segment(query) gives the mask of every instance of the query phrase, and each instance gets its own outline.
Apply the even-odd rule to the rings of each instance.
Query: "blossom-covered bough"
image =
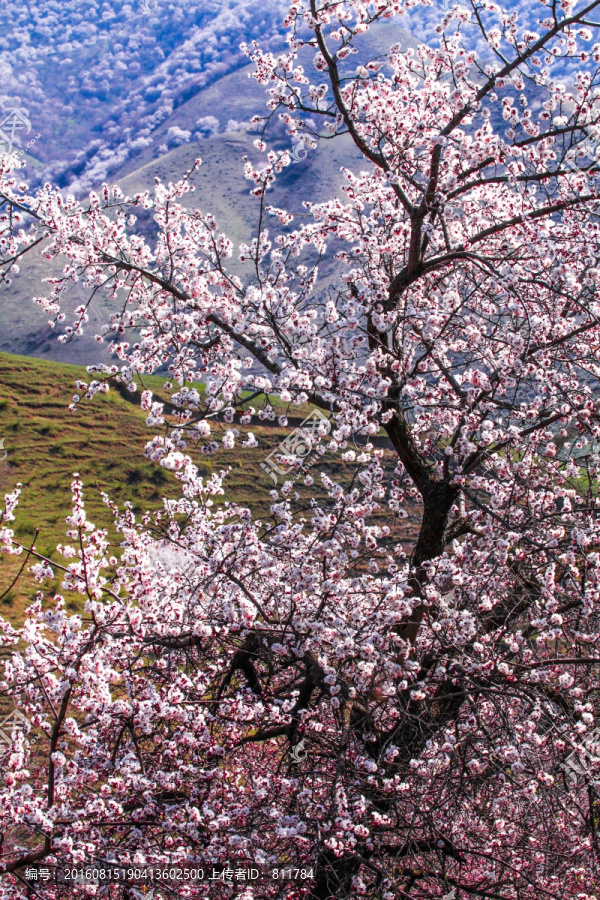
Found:
[[[30,865],[254,865],[305,872],[306,880],[166,885],[158,896],[276,898],[580,898],[600,897],[600,770],[593,744],[600,686],[600,509],[597,484],[600,431],[600,199],[590,147],[600,120],[597,93],[600,3],[544,2],[526,11],[535,25],[487,0],[446,12],[434,46],[392,47],[375,62],[355,63],[363,34],[378,20],[402,15],[411,3],[301,0],[290,7],[288,51],[277,56],[249,46],[258,80],[270,88],[269,115],[283,117],[290,133],[306,140],[351,139],[363,161],[344,175],[344,195],[309,204],[303,226],[276,205],[277,177],[291,159],[256,142],[265,164],[246,161],[257,204],[257,233],[236,248],[209,214],[183,203],[192,177],[131,199],[109,187],[83,205],[47,185],[34,196],[20,182],[11,157],[2,159],[2,256],[6,281],[27,251],[67,260],[43,305],[56,325],[63,321],[62,300],[72,281],[90,297],[108,291],[116,309],[102,339],[112,341],[120,366],[90,368],[91,381],[78,384],[74,407],[115,379],[130,384],[166,364],[178,384],[173,417],[145,390],[141,401],[156,432],[146,452],[181,481],[181,498],[142,520],[113,508],[122,541],[118,554],[85,516],[80,480],[75,477],[68,540],[51,562],[33,551],[38,578],[63,571],[63,590],[81,593],[86,611],[69,616],[62,598],[40,594],[22,631],[2,622],[3,690],[32,725],[15,731],[0,794],[1,898],[29,897],[23,873]],[[247,428],[274,395],[291,405],[311,402],[331,418],[333,445],[356,470],[349,488],[321,475],[328,500],[298,511],[291,483],[274,492],[270,518],[258,522],[249,510],[224,500],[225,475],[203,477],[188,448],[256,445]],[[59,886],[38,881],[35,896],[137,896],[135,886]],[[368,440],[384,429],[399,459],[394,482],[385,484],[380,453]],[[422,519],[414,547],[398,542],[396,521],[417,505]],[[133,228],[136,208],[154,209],[159,235],[153,249]],[[318,261],[337,253],[339,289],[319,292]],[[10,526],[18,491],[8,495],[1,534],[7,552],[20,552]],[[88,318],[85,303],[60,338],[79,335]],[[383,508],[389,524],[372,524]]]

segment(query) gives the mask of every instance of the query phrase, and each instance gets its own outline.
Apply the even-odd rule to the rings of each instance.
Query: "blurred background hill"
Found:
[[[141,0],[129,4],[120,0],[6,0],[0,8],[0,25],[4,38],[0,56],[0,128],[11,135],[10,123],[16,109],[27,121],[11,131],[15,149],[22,149],[26,164],[22,177],[31,184],[49,181],[81,197],[104,181],[119,183],[127,194],[153,188],[156,176],[166,182],[180,178],[200,156],[204,162],[195,179],[196,193],[185,200],[215,215],[219,225],[237,244],[251,236],[258,208],[243,174],[243,154],[259,156],[253,146],[259,130],[249,122],[254,115],[266,113],[266,91],[251,78],[252,67],[239,49],[240,42],[256,40],[273,50],[284,50],[281,24],[288,5],[280,0]],[[24,260],[21,273],[8,288],[0,288],[0,350],[85,365],[110,358],[105,347],[93,340],[108,314],[99,297],[85,335],[66,344],[58,343],[43,311],[31,299],[47,292],[41,280],[49,274],[47,261],[36,255]],[[297,161],[284,172],[278,183],[277,205],[302,215],[302,201],[324,199],[340,188],[342,166],[360,163],[350,140],[321,140],[314,151],[299,150]],[[394,41],[415,43],[408,33],[394,24],[378,24],[364,41],[363,58],[375,57]],[[290,139],[275,120],[268,133],[271,147],[294,150]],[[320,291],[326,291],[335,274],[331,262],[322,265]],[[154,221],[150,215],[138,224],[151,241]],[[75,287],[69,301],[74,308],[83,298]],[[24,150],[33,136],[36,143]]]

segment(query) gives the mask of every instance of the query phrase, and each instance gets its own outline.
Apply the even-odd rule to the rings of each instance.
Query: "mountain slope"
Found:
[[[74,414],[68,408],[76,380],[86,376],[81,368],[49,361],[0,353],[0,491],[3,496],[20,482],[22,489],[14,527],[17,538],[27,547],[34,543],[43,554],[52,554],[57,543],[65,543],[66,516],[70,514],[70,486],[74,472],[79,472],[84,486],[88,518],[98,526],[108,528],[111,538],[118,541],[109,511],[99,493],[104,490],[121,508],[128,501],[136,513],[160,508],[163,497],[179,497],[179,484],[172,473],[144,458],[144,446],[154,433],[145,424],[146,415],[137,404],[139,396],[113,390],[82,404]],[[189,450],[204,477],[228,469],[225,499],[249,506],[256,517],[269,517],[272,482],[260,465],[297,423],[291,420],[284,429],[275,422],[250,426],[260,445],[252,450],[220,450],[216,456],[207,456],[190,446]],[[0,614],[15,620],[21,615],[25,600],[35,595],[36,583],[27,575],[16,587],[9,588],[25,558],[0,554]],[[309,488],[296,483],[306,513],[309,498],[326,499],[316,472],[324,468],[335,481],[348,485],[354,469],[343,461],[340,454],[325,453],[312,471],[316,482]],[[143,379],[158,397],[166,398],[161,377]],[[394,454],[384,449],[384,462],[390,479],[397,460]],[[398,521],[398,530],[410,540],[414,531],[414,522]],[[305,416],[309,407],[294,410],[294,416]],[[68,596],[72,608],[77,608],[77,597]],[[60,576],[54,580],[54,590],[60,590]],[[278,412],[285,412],[281,401],[275,403]],[[118,542],[112,552],[118,553]]]

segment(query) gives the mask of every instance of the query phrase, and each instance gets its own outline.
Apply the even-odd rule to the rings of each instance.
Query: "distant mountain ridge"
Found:
[[[279,0],[77,0],[5,0],[0,7],[0,30],[4,38],[0,58],[0,122],[15,109],[23,110],[36,133],[41,133],[34,152],[43,165],[43,177],[67,186],[77,177],[82,187],[89,187],[106,177],[110,170],[152,143],[152,133],[181,103],[246,61],[239,49],[240,42],[259,39],[282,46],[280,31],[287,4]],[[204,122],[193,130],[201,136],[211,125]],[[23,129],[14,135],[16,145],[25,138]]]
[[[253,115],[265,112],[266,91],[250,77],[252,69],[239,49],[240,42],[256,39],[269,48],[283,47],[281,25],[288,3],[284,0],[64,0],[6,0],[0,8],[0,24],[5,39],[0,55],[0,119],[17,109],[25,112],[36,141],[23,174],[26,181],[49,180],[81,194],[105,181],[120,183],[129,194],[153,188],[155,176],[166,182],[183,176],[198,155],[205,160],[195,179],[197,191],[188,201],[216,215],[218,224],[234,241],[247,240],[255,219],[256,204],[249,196],[250,185],[244,180],[241,156],[255,152],[252,143],[257,131],[248,124]],[[62,345],[47,324],[47,316],[30,299],[46,292],[41,278],[49,274],[47,262],[35,256],[25,260],[20,274],[8,289],[0,289],[0,350],[83,364],[107,359],[106,345],[95,343],[94,335],[109,316],[105,305],[96,302],[84,337]],[[277,205],[302,213],[302,201],[322,199],[340,188],[340,168],[362,162],[349,139],[321,141],[314,151],[301,148],[295,161],[279,178]],[[377,56],[395,42],[416,45],[417,35],[433,34],[433,27],[452,0],[434,0],[401,19],[380,23],[361,39],[362,56]],[[333,262],[323,261],[319,290],[326,290],[337,276]],[[293,147],[283,128],[274,127],[269,133],[277,148]],[[150,213],[138,225],[150,238],[154,224]],[[15,146],[25,146],[29,138],[24,127],[15,134]],[[73,287],[72,307],[84,299]],[[540,4],[527,4],[529,13]],[[540,101],[532,97],[532,109]]]
[[[113,150],[108,148],[75,165],[65,158],[62,171],[70,190],[95,188],[104,180],[120,184],[129,195],[153,188],[155,176],[166,182],[180,178],[199,156],[204,161],[194,180],[197,192],[185,201],[215,215],[219,226],[236,242],[247,240],[256,221],[257,203],[250,195],[251,185],[244,179],[242,155],[258,153],[252,145],[258,129],[249,127],[249,120],[258,113],[265,113],[266,91],[250,77],[253,65],[238,66],[222,76],[211,75],[208,83],[180,102],[171,112],[155,122],[148,138],[129,151],[144,131],[142,115],[135,139]],[[99,297],[91,312],[91,320],[84,335],[66,344],[59,343],[47,323],[47,316],[30,300],[47,292],[42,279],[49,274],[48,263],[37,254],[24,259],[21,272],[8,289],[0,287],[0,350],[79,364],[108,360],[106,345],[96,343],[93,336],[108,319],[108,310]],[[361,158],[348,138],[322,142],[310,153],[301,148],[297,161],[279,176],[277,204],[303,214],[302,201],[326,197],[341,184],[340,168],[362,162]],[[376,26],[366,38],[364,53],[377,56],[385,45],[399,41],[410,42],[410,36],[392,22]],[[59,161],[46,163],[30,158],[23,177],[57,180],[51,176]],[[335,265],[328,259],[321,265],[321,291],[335,278]],[[273,128],[272,136],[278,149],[293,147],[283,128]],[[150,213],[138,225],[148,238],[153,231]],[[84,298],[74,285],[70,306],[75,307]]]

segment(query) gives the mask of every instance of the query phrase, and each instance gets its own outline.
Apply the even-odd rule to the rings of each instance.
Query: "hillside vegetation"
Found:
[[[76,413],[68,410],[76,380],[88,375],[83,367],[0,353],[0,433],[7,456],[0,464],[0,489],[3,495],[20,481],[22,490],[14,527],[17,538],[27,547],[33,543],[44,555],[51,555],[56,544],[64,541],[71,501],[70,486],[74,471],[79,473],[84,484],[88,518],[98,526],[107,527],[114,540],[111,515],[99,495],[105,490],[121,508],[128,500],[136,513],[160,508],[162,497],[177,497],[180,489],[175,475],[144,457],[144,448],[152,433],[145,424],[146,415],[135,402],[136,394],[130,400],[116,389],[80,405]],[[259,448],[222,450],[214,457],[191,451],[204,476],[229,468],[226,499],[249,505],[257,517],[269,516],[271,481],[259,464],[290,432],[296,420],[283,429],[276,423],[250,426],[259,442]],[[0,601],[0,613],[14,620],[20,619],[25,602],[35,594],[36,583],[27,575],[10,587],[25,557],[0,556],[0,595],[10,588]],[[325,469],[332,478],[348,484],[354,468],[344,463],[339,454],[326,454],[315,468]],[[304,507],[309,496],[323,496],[317,476],[310,491],[297,482]],[[162,389],[164,378],[154,376],[143,380],[158,396],[168,396]],[[385,455],[390,476],[395,462],[391,453]],[[78,608],[77,598],[69,598],[72,609]],[[307,415],[308,407],[298,409],[299,415]],[[59,590],[59,579],[55,580],[54,589]]]

